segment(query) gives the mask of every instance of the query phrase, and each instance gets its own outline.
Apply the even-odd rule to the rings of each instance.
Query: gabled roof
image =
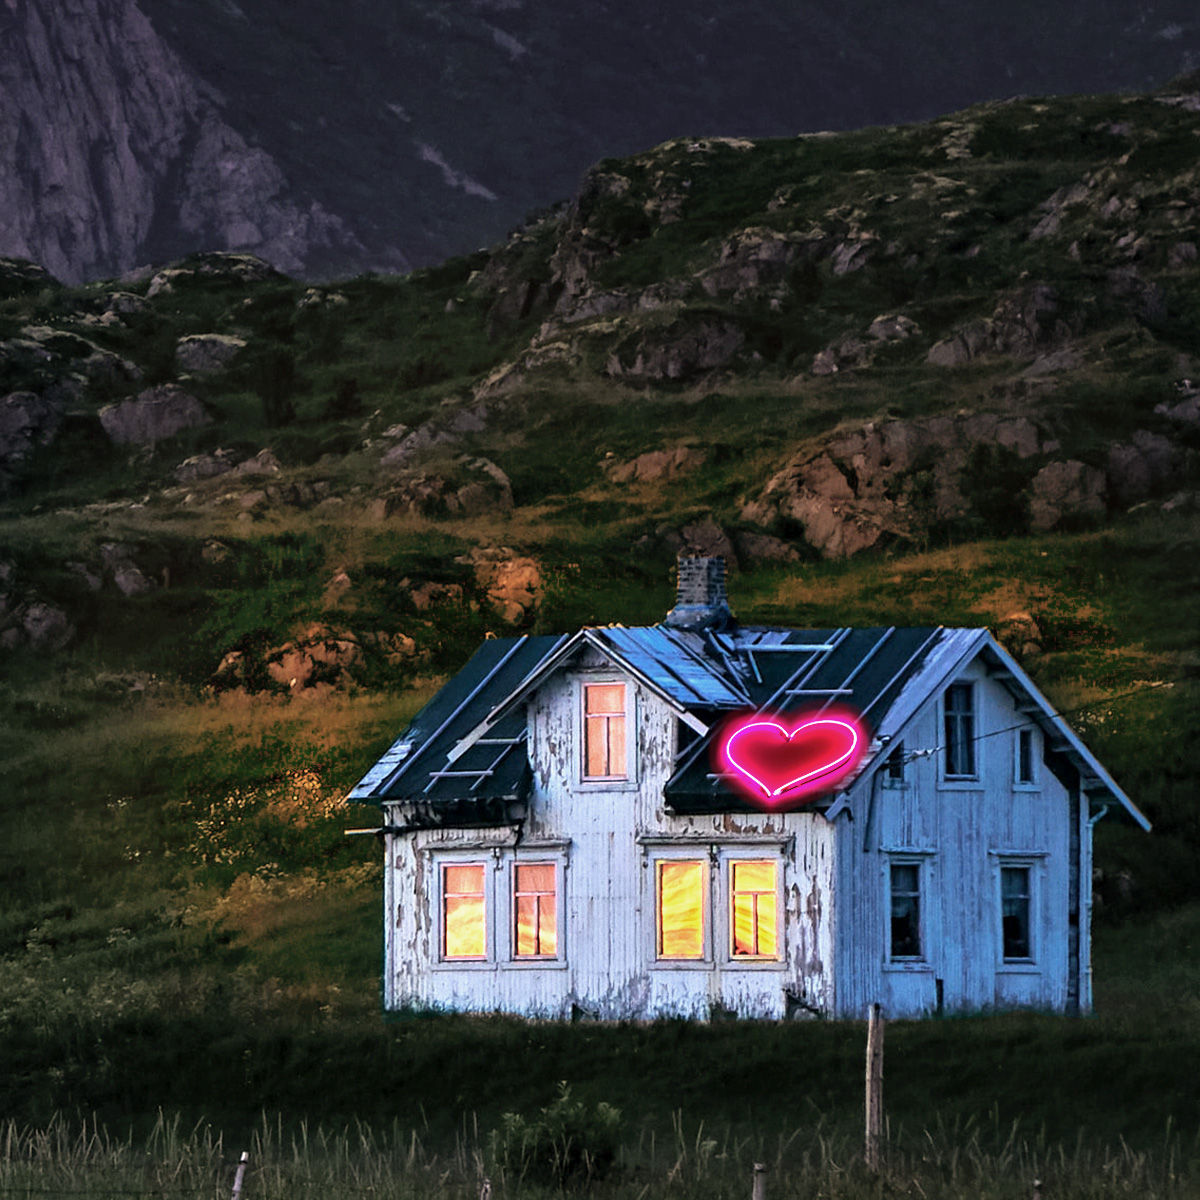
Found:
[[[696,632],[661,625],[635,628],[616,626],[584,629],[573,635],[486,640],[465,667],[426,705],[396,742],[350,793],[348,799],[369,802],[403,801],[410,820],[442,824],[492,824],[517,818],[529,794],[530,774],[525,743],[525,701],[552,675],[590,647],[661,697],[699,735],[683,754],[663,794],[668,807],[679,813],[746,811],[750,807],[712,770],[710,742],[725,713],[749,709],[777,712],[842,705],[857,710],[874,736],[865,771],[924,703],[980,654],[1060,752],[1079,769],[1083,790],[1093,799],[1116,801],[1146,830],[1149,823],[1014,661],[986,630],[937,627],[797,630],[741,626]]]

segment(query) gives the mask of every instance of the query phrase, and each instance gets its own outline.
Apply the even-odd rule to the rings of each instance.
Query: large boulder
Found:
[[[1103,471],[1076,460],[1051,462],[1034,476],[1030,489],[1030,512],[1032,529],[1041,532],[1051,530],[1066,522],[1095,520],[1105,515],[1106,480]]]
[[[247,345],[243,339],[234,336],[211,333],[185,336],[179,339],[176,345],[175,357],[177,366],[183,370],[199,374],[208,374],[224,370]]]
[[[5,476],[16,470],[36,447],[50,444],[63,420],[64,410],[61,404],[28,391],[10,393],[0,401],[0,485],[4,482]]]
[[[669,480],[703,466],[707,456],[703,449],[684,446],[678,446],[673,448],[647,452],[628,461],[608,460],[602,466],[609,480],[616,483],[641,482],[653,482],[665,479]]]
[[[958,325],[950,336],[934,344],[925,360],[932,365],[946,367],[960,366],[984,355],[1000,355],[1030,360],[1041,350],[1065,340],[1071,331],[1061,318],[1059,299],[1053,287],[1045,283],[1035,283],[1003,296],[990,317],[966,322]]]
[[[796,456],[771,478],[761,496],[743,506],[742,519],[765,527],[780,518],[800,525],[809,544],[827,558],[845,557],[873,547],[889,537],[907,539],[922,536],[932,522],[951,520],[967,509],[962,490],[962,473],[975,446],[998,446],[1022,461],[1049,449],[1037,426],[1027,418],[985,413],[967,416],[870,423],[832,438],[823,449]]]
[[[454,561],[472,566],[477,581],[506,622],[517,623],[523,620],[541,604],[542,582],[539,565],[535,559],[517,554],[507,547],[476,547],[468,555],[460,557]]]
[[[634,335],[611,351],[604,372],[612,377],[634,381],[683,381],[731,363],[745,344],[745,334],[734,322],[720,317],[683,318],[658,329],[648,329]]]
[[[186,430],[210,423],[212,419],[200,400],[176,385],[168,384],[144,390],[136,398],[104,406],[99,415],[102,426],[112,442],[117,445],[152,443],[175,436]]]

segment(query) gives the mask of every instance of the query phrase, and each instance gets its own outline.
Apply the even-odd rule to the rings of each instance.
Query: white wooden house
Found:
[[[487,640],[357,785],[349,798],[382,806],[385,855],[385,1006],[616,1019],[725,1013],[770,1018],[807,1014],[859,1017],[876,1001],[890,1017],[1024,1007],[1073,1013],[1089,1009],[1092,825],[1108,811],[1150,825],[1019,666],[985,629],[909,628],[786,629],[739,626],[729,614],[721,559],[682,559],[678,603],[660,626],[586,628],[571,635]],[[720,720],[737,711],[786,712],[836,700],[857,710],[871,738],[866,757],[836,793],[786,811],[754,805],[733,789],[714,762],[711,743]]]

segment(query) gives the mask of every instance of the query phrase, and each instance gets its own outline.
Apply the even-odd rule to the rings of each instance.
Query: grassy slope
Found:
[[[770,196],[788,186],[797,210],[787,220],[860,221],[866,169],[884,234],[924,244],[927,264],[915,277],[891,270],[797,281],[782,309],[726,307],[750,328],[763,361],[694,385],[635,390],[608,382],[586,366],[608,334],[584,333],[584,366],[532,374],[486,429],[426,465],[453,475],[463,455],[485,453],[510,473],[517,507],[472,518],[369,519],[359,501],[383,487],[375,459],[383,430],[456,410],[483,374],[522,351],[539,318],[484,331],[492,296],[468,283],[482,256],[402,280],[366,277],[337,287],[347,302],[296,307],[305,290],[286,281],[191,280],[115,330],[81,325],[111,288],[17,290],[0,304],[0,335],[13,338],[29,320],[78,330],[143,365],[144,380],[90,385],[85,408],[174,377],[174,339],[191,332],[248,332],[248,357],[226,376],[188,382],[215,412],[215,425],[134,455],[60,443],[36,459],[0,514],[0,544],[25,585],[77,615],[80,636],[64,655],[10,655],[0,689],[0,1099],[8,1112],[40,1123],[62,1108],[142,1123],[163,1106],[240,1125],[264,1106],[292,1117],[400,1118],[445,1139],[471,1111],[487,1126],[504,1108],[547,1104],[560,1078],[663,1132],[673,1111],[748,1134],[817,1120],[844,1131],[857,1123],[862,1030],[852,1026],[570,1029],[467,1019],[383,1026],[377,1013],[379,867],[372,839],[344,839],[343,828],[371,822],[338,799],[484,633],[504,626],[486,603],[415,612],[402,584],[410,578],[456,583],[480,599],[462,555],[477,545],[506,545],[539,558],[546,588],[531,631],[656,620],[671,604],[670,547],[641,535],[709,513],[735,526],[740,505],[791,453],[841,422],[987,407],[1011,372],[997,361],[932,375],[918,347],[865,372],[819,381],[801,371],[812,352],[901,302],[920,320],[929,343],[964,313],[984,313],[1022,269],[1050,278],[1084,311],[1107,267],[1100,256],[1087,275],[1055,248],[1024,241],[1022,220],[1056,187],[1116,153],[1095,127],[1121,113],[1157,121],[1143,173],[1175,169],[1171,153],[1193,135],[1153,100],[1061,103],[1053,138],[1045,110],[1010,105],[927,127],[761,146],[751,161],[718,153],[685,221],[651,230],[609,262],[609,284],[631,286],[696,269],[734,227],[766,220]],[[1132,898],[1113,893],[1096,935],[1096,1022],[1023,1016],[896,1026],[889,1042],[889,1111],[908,1128],[1016,1119],[1069,1142],[1078,1128],[1150,1149],[1170,1118],[1189,1132],[1200,1123],[1188,1065],[1196,1056],[1196,747],[1197,517],[1151,507],[1096,528],[983,542],[950,529],[930,546],[858,561],[743,570],[730,589],[740,618],[798,625],[929,622],[996,625],[1020,609],[1038,616],[1046,644],[1030,671],[1157,825],[1153,838],[1102,826],[1098,857],[1109,876],[1131,872]],[[1085,457],[1150,420],[1193,346],[1191,278],[1167,275],[1174,317],[1158,327],[1093,311],[1081,329],[1087,363],[1034,406]],[[314,619],[412,635],[419,652],[406,669],[368,660],[354,688],[317,704],[203,690],[226,649],[277,643]],[[188,504],[167,474],[187,453],[267,445],[282,458],[285,482],[329,480],[344,506],[301,510],[277,505],[241,521],[238,505]],[[172,582],[136,599],[86,591],[65,563],[90,560],[116,540]],[[616,487],[597,463],[683,442],[710,450],[707,470],[673,483]],[[983,196],[957,232],[935,218],[946,204],[922,185],[924,160]],[[561,230],[552,220],[524,234],[499,256],[537,275]],[[261,397],[276,385],[282,356],[293,362],[294,421],[268,427]],[[981,139],[974,160],[946,160],[943,146],[971,125]],[[346,378],[357,381],[363,411],[337,415],[328,404]],[[355,581],[349,597],[329,609],[324,585],[339,566]],[[218,563],[200,553],[216,537],[229,553]],[[977,239],[987,254],[956,256]]]

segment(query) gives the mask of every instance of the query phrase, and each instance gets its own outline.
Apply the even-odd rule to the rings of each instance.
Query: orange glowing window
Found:
[[[623,779],[627,777],[626,749],[626,689],[622,683],[584,685],[584,778]]]
[[[731,863],[731,887],[733,955],[749,957],[777,957],[777,895],[776,878],[777,864],[773,861],[736,861]]]
[[[487,950],[486,926],[485,871],[484,863],[443,866],[443,955],[444,959],[485,959]]]
[[[556,866],[552,863],[527,864],[517,863],[514,874],[515,957],[556,957],[557,951]]]
[[[707,864],[701,861],[663,861],[657,863],[657,956],[661,959],[703,959],[705,950],[704,893],[707,877]]]

